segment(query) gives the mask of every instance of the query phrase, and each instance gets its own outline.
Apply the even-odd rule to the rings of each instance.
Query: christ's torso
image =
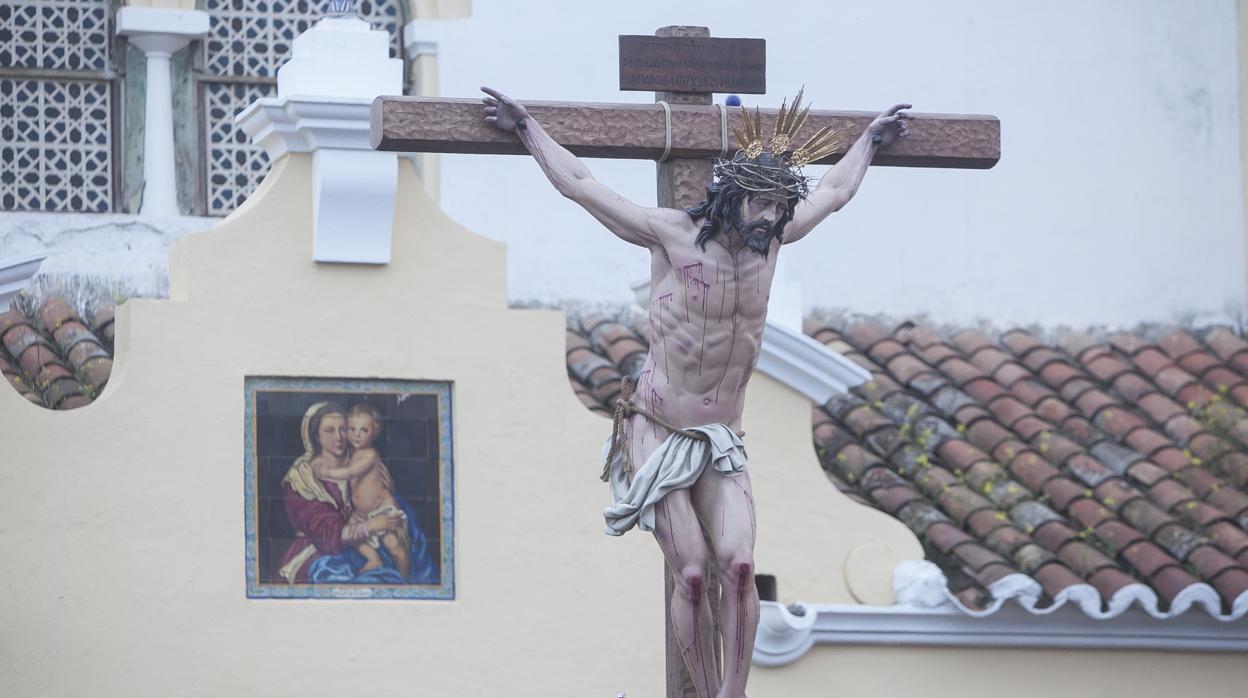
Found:
[[[767,258],[743,245],[738,237],[722,234],[709,241],[703,251],[695,242],[699,226],[690,221],[687,234],[666,241],[652,252],[650,301],[648,308],[651,341],[649,353],[637,380],[633,403],[681,428],[720,422],[739,432],[745,388],[758,357],[780,242],[773,240]],[[659,440],[667,432],[637,423]],[[638,438],[648,441],[645,434],[634,433],[634,444]]]

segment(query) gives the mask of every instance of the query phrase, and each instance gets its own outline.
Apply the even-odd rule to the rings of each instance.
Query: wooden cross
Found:
[[[703,202],[715,157],[730,156],[737,150],[730,126],[739,123],[739,107],[722,110],[712,104],[712,90],[656,91],[655,100],[669,106],[521,101],[554,140],[579,157],[665,160],[657,163],[657,202],[660,207],[687,208]],[[654,40],[625,42],[643,37],[621,37],[621,89],[639,89],[637,85],[720,88],[713,92],[764,93],[762,40],[710,38],[706,27],[672,26],[659,29]],[[480,100],[385,96],[375,99],[371,112],[372,147],[383,151],[527,155],[519,139],[484,123]],[[1000,123],[993,116],[914,113],[909,124],[909,136],[875,155],[872,165],[918,167],[988,169],[1000,158]],[[821,164],[835,163],[875,117],[875,113],[850,111],[813,111],[793,142],[802,143],[821,127],[831,124],[847,130],[842,149],[817,162]],[[694,696],[668,616],[666,627],[668,698]],[[697,60],[635,60],[648,46],[657,50],[701,50]],[[674,582],[664,563],[666,609],[670,609]],[[777,109],[763,110],[766,133],[773,131]],[[724,60],[724,55],[734,51],[727,42],[737,42],[736,55],[749,55],[750,61]],[[630,43],[628,65],[624,62],[625,43]],[[715,589],[707,588],[709,598],[717,597]],[[645,71],[629,70],[641,64]]]

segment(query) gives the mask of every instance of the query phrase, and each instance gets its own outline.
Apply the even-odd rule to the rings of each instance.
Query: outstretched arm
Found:
[[[348,465],[343,467],[321,467],[321,476],[339,480],[347,480],[363,474],[369,471],[379,460],[376,455],[363,457],[352,457]]]
[[[652,247],[660,243],[660,228],[679,222],[680,216],[687,220],[687,214],[673,209],[641,207],[616,193],[595,180],[586,166],[574,155],[554,141],[520,103],[489,87],[481,87],[487,96],[483,98],[485,121],[496,128],[515,133],[535,159],[546,176],[561,194],[579,204],[617,236],[636,245]]]
[[[897,104],[879,115],[868,127],[837,164],[830,168],[806,200],[798,205],[792,220],[785,230],[785,243],[793,242],[805,236],[820,222],[830,214],[841,209],[855,194],[878,148],[886,147],[906,135],[908,130],[906,120],[911,117],[900,110],[910,109],[911,104]]]

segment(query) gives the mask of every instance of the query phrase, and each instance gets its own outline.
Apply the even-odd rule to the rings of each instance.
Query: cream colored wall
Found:
[[[923,551],[916,537],[904,524],[878,510],[858,504],[839,493],[823,473],[813,448],[809,399],[764,374],[755,373],[748,389],[743,426],[757,510],[758,534],[756,549],[756,570],[776,575],[778,596],[781,602],[892,604],[892,570],[904,559],[923,559]]]
[[[504,248],[459,227],[433,207],[404,160],[395,220],[394,261],[385,267],[317,265],[311,261],[310,157],[292,154],[277,163],[257,195],[212,231],[179,240],[171,264],[172,300],[130,300],[118,310],[116,372],[100,399],[79,411],[53,412],[34,407],[10,390],[0,391],[4,446],[0,482],[6,501],[0,532],[5,599],[1,607],[0,695],[302,695],[540,696],[661,695],[664,674],[661,560],[647,536],[609,538],[602,533],[605,492],[596,458],[609,425],[584,409],[567,387],[562,313],[506,308]],[[243,377],[251,375],[453,380],[456,589],[455,601],[248,600],[244,594]]]
[[[819,646],[793,664],[777,668],[753,668],[750,678],[751,695],[791,698],[878,698],[953,696],[960,698],[1050,698],[1054,696],[1077,696],[1081,698],[1118,698],[1154,696],[1244,696],[1245,676],[1242,654],[1176,652],[907,647],[843,647]]]

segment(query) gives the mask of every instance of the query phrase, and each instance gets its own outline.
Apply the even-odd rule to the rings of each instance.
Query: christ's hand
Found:
[[[512,132],[519,126],[523,128],[522,123],[530,116],[524,106],[494,89],[486,87],[481,87],[487,96],[482,99],[484,106],[484,120],[490,125],[505,131]]]
[[[908,129],[907,120],[912,117],[901,110],[910,109],[912,105],[903,103],[895,105],[881,113],[868,127],[867,132],[871,137],[879,136],[878,146],[883,148],[908,135]]]

